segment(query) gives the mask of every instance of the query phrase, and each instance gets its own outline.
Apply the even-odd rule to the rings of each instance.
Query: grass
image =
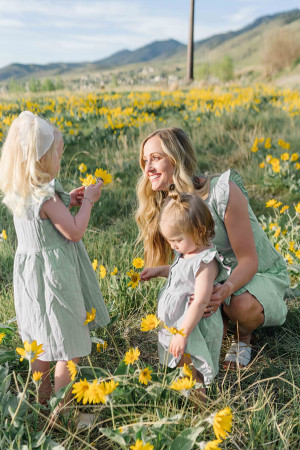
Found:
[[[212,428],[203,419],[229,405],[233,414],[233,430],[219,447],[242,449],[283,449],[298,448],[300,444],[299,415],[299,300],[294,290],[289,297],[287,321],[280,327],[261,328],[254,333],[253,360],[248,367],[237,372],[224,371],[221,364],[218,376],[208,391],[208,401],[200,413],[190,400],[167,388],[180,371],[167,371],[165,375],[158,364],[155,333],[144,333],[140,331],[141,318],[156,311],[156,298],[164,281],[158,280],[140,285],[136,291],[127,286],[129,278],[126,274],[134,257],[143,255],[141,244],[136,245],[137,229],[133,215],[136,207],[135,186],[140,173],[138,162],[139,147],[143,138],[157,127],[176,125],[188,130],[195,145],[200,173],[219,173],[231,167],[240,172],[250,195],[250,202],[257,216],[272,215],[272,209],[266,210],[265,202],[273,197],[291,206],[299,201],[297,192],[290,191],[289,184],[278,183],[277,178],[260,169],[258,164],[261,153],[254,154],[250,151],[255,137],[270,136],[275,143],[280,138],[291,143],[292,152],[296,151],[300,137],[299,116],[291,117],[286,111],[272,106],[270,96],[258,112],[244,108],[217,116],[211,113],[203,114],[199,123],[182,101],[182,109],[160,108],[153,122],[136,128],[124,128],[121,133],[105,129],[101,119],[90,116],[77,120],[82,127],[77,138],[66,140],[66,148],[59,179],[67,191],[79,184],[79,163],[84,162],[90,170],[101,167],[113,173],[115,182],[105,188],[99,202],[93,209],[89,227],[83,239],[91,260],[96,259],[107,268],[108,275],[99,283],[114,322],[106,328],[92,331],[93,341],[101,339],[108,341],[108,348],[99,354],[94,343],[90,359],[84,357],[80,364],[80,378],[93,379],[93,370],[104,379],[115,378],[120,384],[113,398],[113,414],[109,403],[104,405],[74,404],[72,415],[77,411],[96,414],[96,424],[80,431],[62,425],[56,429],[49,427],[47,410],[38,410],[35,401],[35,386],[31,381],[17,422],[8,433],[12,415],[16,408],[18,392],[22,392],[27,375],[27,363],[19,361],[14,349],[22,344],[17,334],[9,334],[0,349],[0,448],[27,448],[104,449],[127,448],[140,438],[155,445],[155,449],[198,448],[200,442],[214,440]],[[2,203],[0,227],[6,230],[9,239],[0,242],[1,271],[0,276],[0,323],[7,323],[14,315],[12,274],[16,239],[11,217]],[[147,366],[153,367],[153,381],[146,389],[139,384],[137,369]],[[141,354],[139,363],[128,368],[122,361],[129,347],[139,347]],[[299,271],[290,267],[294,286],[299,282]],[[221,362],[230,343],[230,333],[223,343]],[[118,272],[116,276],[109,275],[116,265]],[[183,433],[188,429],[189,439]],[[121,100],[126,103],[125,93]],[[187,112],[189,120],[183,118]]]

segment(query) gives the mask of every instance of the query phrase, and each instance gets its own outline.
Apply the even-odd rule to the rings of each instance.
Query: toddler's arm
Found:
[[[41,208],[40,215],[43,218],[49,218],[53,224],[61,234],[71,241],[76,242],[80,240],[85,232],[89,222],[91,212],[92,204],[100,198],[103,181],[101,180],[93,185],[87,186],[82,200],[82,204],[78,213],[73,217],[68,208],[63,203],[58,195],[44,203]]]
[[[148,281],[153,278],[158,277],[163,277],[167,278],[169,274],[170,269],[170,265],[165,265],[167,266],[160,266],[149,268],[145,268],[141,273],[141,279],[144,281]]]
[[[210,300],[213,288],[213,284],[218,274],[218,265],[216,260],[212,260],[209,264],[201,264],[200,269],[196,277],[195,284],[194,300],[193,301],[188,308],[187,312],[184,319],[179,328],[179,329],[183,329],[184,337],[179,334],[173,336],[170,346],[170,352],[176,357],[183,356],[185,347],[187,343],[188,337],[199,322],[203,315],[204,311]]]

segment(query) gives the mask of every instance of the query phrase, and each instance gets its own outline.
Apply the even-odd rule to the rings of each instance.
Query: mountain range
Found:
[[[128,50],[123,50],[113,54],[109,57],[92,62],[70,63],[54,63],[43,65],[14,63],[0,69],[0,81],[6,81],[10,79],[27,79],[33,77],[41,77],[58,76],[112,69],[119,67],[127,67],[139,65],[146,63],[160,64],[162,68],[170,64],[185,65],[187,46],[173,39],[163,41],[156,41],[132,51]],[[258,18],[253,22],[240,30],[219,34],[194,43],[194,57],[195,63],[212,62],[226,54],[232,57],[236,66],[241,69],[259,63],[263,40],[268,33],[280,28],[284,28],[290,31],[300,43],[300,9],[293,10],[279,13]]]

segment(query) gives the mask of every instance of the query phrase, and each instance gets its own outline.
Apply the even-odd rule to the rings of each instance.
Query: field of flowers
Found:
[[[27,97],[0,101],[0,145],[11,122],[22,110],[29,110],[48,119],[63,132],[65,147],[60,179],[66,190],[91,183],[100,175],[105,184],[100,201],[94,206],[90,223],[84,240],[112,319],[108,327],[91,331],[93,346],[92,354],[76,365],[69,361],[73,402],[70,406],[71,421],[60,421],[54,428],[49,419],[49,410],[38,402],[41,373],[31,372],[31,362],[42,352],[42,342],[21,342],[17,332],[13,302],[12,273],[16,239],[11,216],[1,203],[0,210],[0,448],[44,449],[129,448],[135,450],[236,448],[241,449],[269,448],[274,449],[297,448],[299,441],[299,346],[300,196],[300,92],[263,85],[249,87],[222,86],[184,91],[123,92],[47,97]],[[194,395],[196,385],[188,366],[171,371],[158,365],[156,350],[156,331],[159,324],[155,315],[157,294],[162,285],[162,280],[140,284],[140,272],[144,265],[142,247],[136,243],[137,230],[133,216],[136,205],[135,186],[140,173],[138,162],[139,145],[145,136],[155,129],[167,126],[179,126],[187,131],[194,142],[198,158],[199,173],[214,173],[234,168],[243,176],[251,204],[271,242],[286,260],[291,280],[291,287],[287,299],[289,311],[286,323],[282,327],[257,330],[253,344],[254,359],[248,367],[236,373],[222,370],[208,391],[208,402],[201,406]],[[79,413],[93,416],[92,424],[76,429],[76,417]],[[54,409],[65,394],[64,390],[51,397],[50,410]],[[91,326],[96,313],[92,310],[87,312],[86,325]],[[224,340],[222,356],[229,344],[229,337]]]

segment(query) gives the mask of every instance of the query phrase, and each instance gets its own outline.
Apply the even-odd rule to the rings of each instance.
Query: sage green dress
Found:
[[[50,220],[42,220],[39,214],[42,204],[57,193],[65,205],[69,207],[70,199],[69,194],[65,192],[56,178],[49,185],[49,194],[39,201],[29,201],[25,214],[20,217],[14,216],[14,221],[18,242],[14,263],[14,299],[19,331],[23,342],[36,340],[38,345],[43,344],[44,353],[38,358],[47,361],[69,360],[75,357],[87,356],[91,352],[90,325],[84,325],[87,311],[91,312],[92,308],[96,308],[96,317],[93,326],[104,326],[109,323],[109,316],[99,286],[97,279],[86,250],[82,241],[76,242],[69,241],[55,228]]]
[[[287,312],[287,308],[283,298],[290,283],[285,261],[278,251],[272,245],[259,223],[248,202],[248,210],[258,256],[258,270],[254,277],[245,285],[235,292],[236,296],[248,291],[260,302],[264,309],[264,314],[265,318],[263,326],[268,326],[281,325],[285,320]],[[228,170],[220,176],[214,177],[210,180],[210,194],[206,201],[212,214],[215,224],[215,237],[213,241],[219,253],[224,258],[223,263],[228,266],[233,270],[237,265],[237,261],[234,253],[231,247],[224,222],[225,213],[229,197],[229,180],[237,184],[248,201],[248,196],[241,177],[235,170]],[[224,301],[230,304],[230,298]]]

